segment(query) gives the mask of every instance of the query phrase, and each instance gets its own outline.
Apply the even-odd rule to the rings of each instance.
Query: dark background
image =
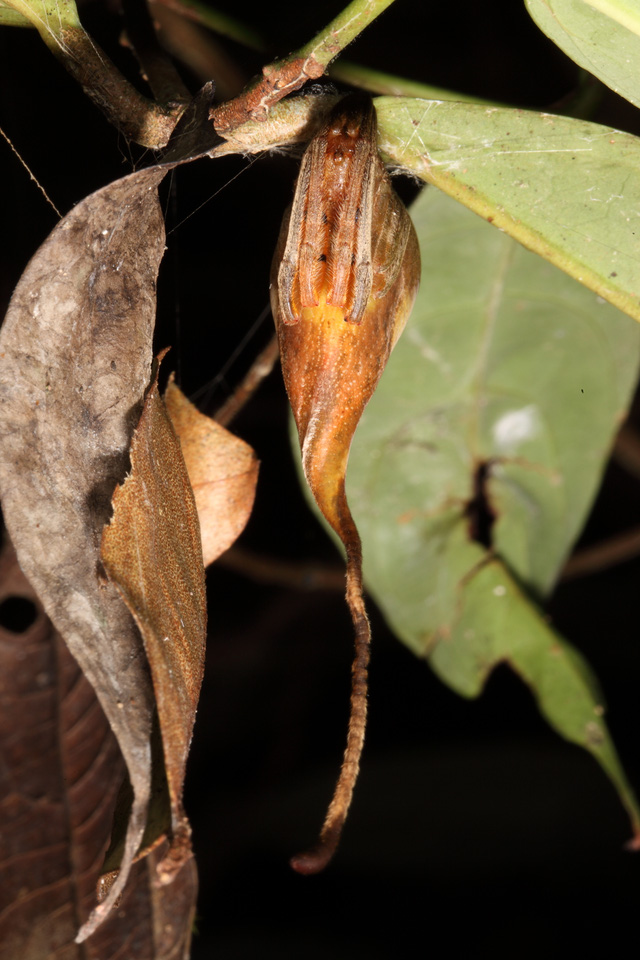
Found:
[[[351,626],[340,594],[256,582],[219,564],[208,572],[211,636],[186,792],[202,886],[193,958],[384,958],[424,949],[493,957],[562,956],[607,935],[611,948],[636,925],[640,861],[622,849],[630,828],[614,792],[590,755],[556,738],[538,716],[531,694],[507,668],[497,669],[479,701],[466,702],[450,692],[392,636],[372,604],[374,643],[370,692],[370,722],[361,777],[339,854],[324,876],[304,879],[290,872],[286,859],[315,838],[336,777],[345,738],[351,653]],[[269,316],[227,370],[227,362],[267,304],[269,265],[283,210],[290,199],[298,161],[281,153],[257,159],[204,160],[179,170],[163,189],[170,235],[160,283],[158,347],[173,344],[171,356],[185,393],[199,392],[200,407],[211,414],[222,403],[272,331]],[[555,109],[575,87],[578,71],[537,29],[520,3],[466,1],[436,10],[420,0],[399,0],[348,50],[349,59],[392,73],[524,107]],[[87,194],[150,158],[117,135],[31,31],[0,30],[0,123],[63,213]],[[548,607],[555,624],[586,656],[599,676],[609,708],[608,721],[632,783],[640,790],[638,681],[640,667],[635,610],[640,560],[559,587]],[[288,443],[286,396],[277,370],[233,425],[254,447],[262,463],[256,508],[240,544],[272,559],[339,564],[339,557],[304,502]],[[5,143],[0,141],[3,222],[0,291],[2,311],[27,260],[58,220]],[[223,0],[218,7],[251,23],[284,55],[308,39],[341,9],[341,3],[240,5]],[[640,522],[638,482],[612,465],[581,543],[593,542]],[[118,47],[119,19],[98,3],[82,7],[85,25],[132,78],[137,74],[130,54]],[[608,92],[592,119],[640,133],[635,109]],[[248,77],[259,70],[263,59],[231,42],[222,43]],[[416,189],[409,181],[400,187],[408,199]],[[193,91],[199,82],[184,72]]]

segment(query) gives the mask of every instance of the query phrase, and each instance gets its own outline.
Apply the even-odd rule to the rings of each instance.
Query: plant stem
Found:
[[[123,10],[125,18],[127,36],[145,78],[157,100],[163,103],[182,100],[189,101],[191,96],[187,87],[183,82],[170,58],[160,45],[145,0],[123,0]]]
[[[625,423],[619,431],[616,439],[612,455],[614,460],[630,474],[640,480],[640,435],[629,423]]]
[[[245,90],[241,96],[216,108],[211,115],[216,131],[224,137],[237,127],[250,120],[263,121],[267,119],[270,108],[311,79],[317,79],[324,74],[331,61],[367,26],[391,4],[394,0],[354,0],[345,9],[307,44],[286,58],[277,60],[263,68],[262,78]]]
[[[374,93],[385,95],[414,97],[423,99],[446,100],[479,103],[494,106],[495,102],[481,99],[446,89],[425,84],[389,74],[341,59],[338,63],[331,67],[329,73],[332,78]]]
[[[607,539],[578,551],[570,557],[562,571],[560,580],[563,582],[594,574],[635,558],[640,554],[640,527],[635,527]]]
[[[266,346],[256,358],[243,379],[234,392],[217,411],[213,418],[221,425],[226,427],[245,405],[262,382],[271,372],[279,355],[278,337],[274,335]]]
[[[60,8],[56,17],[43,16],[37,4],[30,5],[26,0],[11,0],[10,5],[31,22],[47,46],[116,128],[129,140],[151,149],[159,149],[165,146],[178,119],[184,108],[184,103],[159,104],[145,97],[125,79],[109,58],[85,31],[78,18],[75,6],[70,4]]]
[[[151,9],[155,6],[163,6],[176,12],[187,18],[203,25],[216,33],[229,38],[252,49],[262,52],[266,49],[267,45],[261,36],[243,23],[197,0],[149,0]]]
[[[184,103],[163,106],[143,96],[135,87],[126,80],[106,55],[83,29],[66,29],[61,32],[62,47],[49,44],[50,48],[61,60],[66,68],[81,85],[84,91],[104,113],[109,121],[129,140],[134,141],[147,148],[160,149],[167,144],[174,127],[184,108]]]
[[[338,54],[350,43],[375,19],[391,4],[394,0],[353,0],[350,4],[314,38],[297,52],[294,56],[311,59],[318,63],[323,65],[325,69]]]
[[[203,84],[215,77],[215,94],[217,100],[226,100],[236,96],[244,89],[250,77],[237,63],[223,45],[217,36],[193,18],[181,15],[173,6],[155,3],[153,10],[155,26],[162,46],[177,60],[184,64]]]
[[[343,568],[336,565],[302,562],[289,562],[274,556],[260,555],[234,545],[219,557],[216,564],[257,582],[281,586],[304,591],[334,591],[344,594],[345,584],[345,576]]]

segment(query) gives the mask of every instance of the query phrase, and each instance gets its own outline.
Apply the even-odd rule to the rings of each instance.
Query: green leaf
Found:
[[[356,434],[349,466],[348,493],[363,540],[366,582],[397,634],[417,655],[426,657],[442,679],[461,695],[476,696],[496,663],[506,660],[532,688],[545,717],[562,736],[591,750],[616,785],[638,833],[640,817],[601,718],[601,700],[583,660],[549,628],[529,596],[547,594],[581,528],[594,497],[618,425],[630,400],[640,360],[640,330],[630,319],[439,192],[427,188],[412,211],[422,248],[423,282],[414,311]],[[477,493],[478,468],[483,464],[485,496],[496,517],[491,533],[493,552],[472,539],[469,509]]]
[[[79,30],[84,32],[80,22],[75,0],[2,0],[3,5],[11,8],[23,20],[29,21],[25,25],[32,25],[37,29],[45,43],[56,52],[65,46],[64,35],[66,30]]]
[[[626,778],[603,719],[604,709],[601,695],[594,677],[584,660],[568,643],[550,628],[528,598],[518,587],[502,563],[494,559],[475,568],[459,590],[458,606],[447,636],[441,639],[430,658],[430,665],[443,681],[463,696],[475,696],[480,692],[486,676],[497,663],[506,662],[532,690],[541,714],[559,735],[589,751],[610,778],[629,817],[636,838],[640,833],[640,813],[635,796]]]
[[[0,0],[0,26],[32,27],[33,25],[30,20],[20,13],[10,7],[10,0]]]
[[[637,3],[629,0],[526,0],[527,9],[539,28],[576,63],[591,73],[617,93],[640,107],[640,79],[637,68],[640,57],[640,10]]]
[[[640,148],[639,138],[616,130],[575,119],[510,109],[448,102],[384,97],[376,99],[379,127],[380,148],[387,159],[435,185],[638,320],[640,320]]]

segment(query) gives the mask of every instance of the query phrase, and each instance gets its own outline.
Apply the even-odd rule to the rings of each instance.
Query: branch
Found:
[[[163,6],[176,12],[182,16],[202,25],[214,32],[233,40],[238,43],[262,53],[266,48],[266,43],[261,36],[243,23],[197,0],[149,0],[150,7]]]
[[[227,100],[239,95],[246,85],[250,76],[237,64],[235,59],[227,52],[217,37],[194,18],[177,12],[173,5],[156,2],[152,7],[155,27],[162,47],[183,64],[203,83],[215,78],[216,96],[218,100]],[[206,115],[204,121],[209,126]]]
[[[189,101],[191,96],[169,56],[160,45],[150,15],[146,0],[123,0],[123,12],[125,17],[127,38],[130,43],[132,51],[139,63],[143,75],[157,100],[163,103],[175,101]]]
[[[640,479],[640,436],[636,430],[627,422],[621,428],[616,439],[613,451],[613,459],[630,474],[635,478]]]
[[[166,146],[177,122],[187,103],[159,104],[143,96],[118,70],[106,55],[83,30],[66,30],[64,34],[64,50],[59,49],[55,52],[65,67],[81,85],[84,91],[104,113],[110,123],[118,129],[126,139],[151,149],[158,150]]]
[[[75,4],[70,1],[59,6],[55,17],[48,17],[43,5],[20,0],[5,0],[9,5],[29,20],[38,31],[43,41],[109,120],[126,138],[148,148],[159,149],[166,146],[174,127],[186,104],[176,103],[159,104],[143,96],[119,71],[107,56],[85,31],[78,17]]]
[[[290,562],[271,556],[262,556],[234,545],[217,559],[215,564],[238,573],[254,581],[301,590],[320,590],[345,592],[345,575],[343,569],[329,564]]]
[[[279,355],[278,337],[274,335],[266,346],[256,358],[243,379],[234,392],[217,411],[213,418],[222,426],[227,426],[235,417],[248,401],[264,379],[270,374]]]
[[[613,536],[590,547],[582,549],[569,558],[563,570],[560,578],[561,582],[596,573],[632,559],[640,554],[640,526]]]
[[[323,75],[331,62],[367,26],[391,4],[394,0],[353,0],[350,4],[308,44],[286,58],[277,60],[263,68],[262,78],[248,87],[240,97],[222,104],[213,110],[210,116],[218,133],[223,137],[237,127],[251,120],[262,122],[267,119],[270,108],[311,79],[317,79]]]

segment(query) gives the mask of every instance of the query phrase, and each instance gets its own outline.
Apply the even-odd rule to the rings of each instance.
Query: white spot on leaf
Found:
[[[493,438],[496,446],[499,451],[506,454],[511,454],[524,442],[537,436],[540,431],[540,420],[538,410],[535,405],[529,405],[520,409],[509,411],[501,416],[493,426]]]

